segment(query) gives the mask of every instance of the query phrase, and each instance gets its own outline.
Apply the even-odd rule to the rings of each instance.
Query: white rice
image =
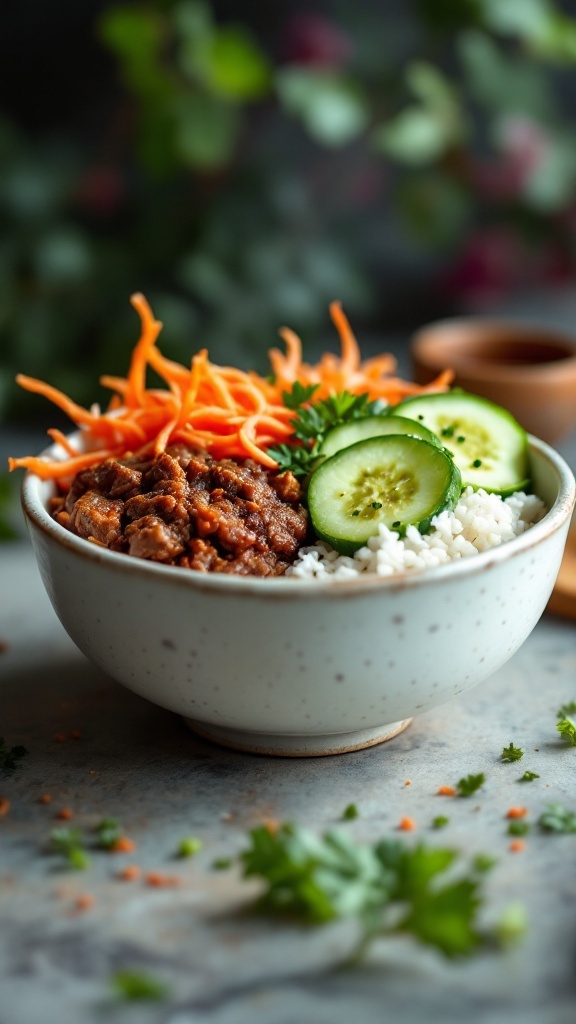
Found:
[[[429,534],[422,534],[413,526],[409,526],[404,537],[382,525],[376,535],[352,557],[341,555],[323,541],[301,549],[294,564],[287,571],[286,575],[309,579],[335,578],[346,579],[369,573],[384,576],[408,572],[418,572],[458,559],[471,556],[506,542],[521,534],[545,515],[547,508],[537,496],[518,492],[507,498],[466,487],[453,511],[445,511],[434,517]]]

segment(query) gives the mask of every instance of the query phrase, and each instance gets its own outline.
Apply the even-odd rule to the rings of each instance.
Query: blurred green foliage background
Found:
[[[543,0],[436,0],[325,2],[309,7],[201,0],[150,0],[134,3],[23,0],[0,16],[0,91],[0,416],[38,415],[38,401],[18,390],[12,381],[17,370],[50,380],[85,404],[99,397],[97,375],[123,371],[138,329],[127,299],[132,291],[144,290],[165,327],[161,343],[167,353],[186,362],[198,347],[208,345],[212,358],[266,369],[266,352],[284,322],[303,333],[312,356],[327,334],[327,302],[339,296],[357,325],[406,327],[458,308],[485,306],[507,291],[571,280],[576,258],[576,137],[574,133],[576,22],[569,5]]]

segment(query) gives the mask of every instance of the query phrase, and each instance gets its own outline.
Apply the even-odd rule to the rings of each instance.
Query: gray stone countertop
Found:
[[[290,1024],[343,1024],[352,1017],[365,1024],[394,1020],[412,1024],[573,1024],[576,1017],[576,835],[544,834],[534,827],[521,854],[511,854],[505,814],[510,805],[527,804],[531,822],[554,800],[576,811],[576,749],[561,743],[555,729],[557,707],[576,696],[576,623],[545,615],[514,658],[477,689],[415,720],[405,732],[384,745],[336,757],[291,760],[252,756],[220,748],[191,735],[177,717],[133,695],[92,666],[66,636],[45,596],[30,546],[25,539],[0,547],[0,638],[6,645],[0,656],[0,731],[9,745],[24,744],[29,751],[15,772],[0,774],[0,797],[8,797],[11,809],[0,819],[0,1024]],[[400,818],[409,814],[418,825],[413,838],[471,853],[484,850],[499,859],[486,881],[486,918],[493,921],[511,902],[524,905],[530,923],[523,943],[507,952],[485,952],[466,962],[450,962],[406,939],[386,939],[375,946],[363,966],[341,969],[354,937],[349,924],[306,929],[244,913],[258,887],[241,879],[239,871],[213,871],[213,859],[233,856],[246,846],[246,831],[264,819],[291,820],[319,831],[336,826],[350,801],[359,806],[358,820],[339,825],[362,841],[395,836]],[[75,825],[88,830],[105,816],[117,817],[138,846],[132,854],[94,853],[88,871],[63,870],[45,848],[61,807],[73,808]],[[119,968],[142,970],[168,983],[168,995],[162,1002],[121,1004],[111,995],[109,978]],[[120,867],[129,864],[179,876],[178,888],[153,888],[141,881],[119,882]],[[482,770],[487,785],[471,800],[438,798],[438,787]],[[174,859],[179,840],[188,834],[202,838],[203,850],[189,861]],[[503,764],[499,754],[511,740],[526,751],[521,763]],[[431,830],[433,816],[448,813],[451,822],[441,833]],[[95,900],[90,910],[76,910],[77,896],[87,893]],[[517,780],[526,767],[541,777],[521,786]],[[573,444],[563,451],[575,465]]]

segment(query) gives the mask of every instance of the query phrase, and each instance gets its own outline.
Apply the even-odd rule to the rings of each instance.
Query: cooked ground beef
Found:
[[[253,461],[213,460],[205,454],[191,451],[181,445],[175,445],[157,458],[145,461],[135,459],[109,460],[77,474],[66,497],[53,501],[53,516],[59,523],[78,535],[117,551],[128,553],[137,557],[204,571],[263,576],[282,574],[295,558],[299,549],[309,538],[307,513],[301,503],[301,490],[298,482],[290,472],[279,475],[267,471]]]

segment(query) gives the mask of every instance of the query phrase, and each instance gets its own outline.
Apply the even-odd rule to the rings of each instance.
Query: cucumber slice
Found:
[[[312,474],[308,491],[308,504],[312,525],[317,535],[343,554],[351,554],[375,535],[381,524],[403,534],[408,525],[415,525],[422,533],[428,530],[432,517],[445,509],[454,507],[461,492],[461,476],[452,459],[442,448],[410,435],[390,434],[357,442],[326,459]]]
[[[393,414],[415,419],[435,432],[450,451],[461,473],[463,486],[468,485],[505,496],[527,488],[530,484],[527,434],[507,410],[481,397],[463,391],[455,390],[451,392],[427,394],[412,397],[395,406]]]
[[[367,438],[392,434],[407,434],[421,438],[438,447],[443,447],[442,443],[437,436],[416,420],[394,415],[370,416],[349,422],[333,428],[327,433],[319,449],[319,455],[326,457],[330,457],[338,451]]]

